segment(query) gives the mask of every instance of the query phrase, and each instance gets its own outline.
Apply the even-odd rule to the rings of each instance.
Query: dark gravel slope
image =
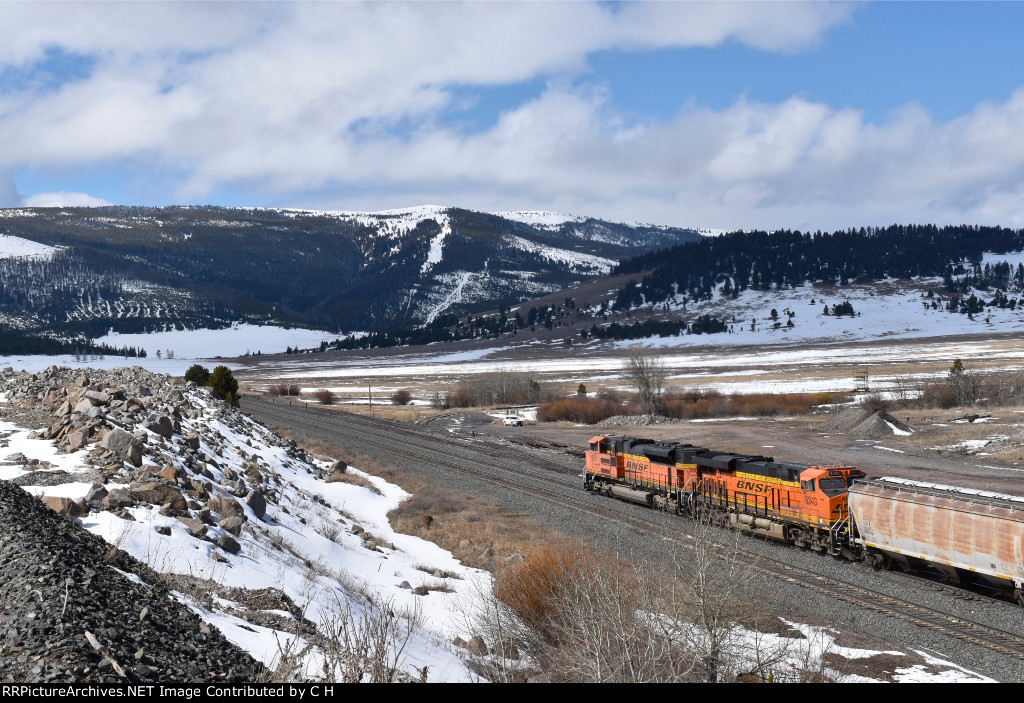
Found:
[[[262,666],[172,598],[155,573],[131,557],[56,514],[15,484],[0,480],[0,680],[7,682],[232,682],[253,681]],[[118,666],[106,660],[86,639],[88,631]],[[134,574],[151,586],[134,582],[118,571]]]

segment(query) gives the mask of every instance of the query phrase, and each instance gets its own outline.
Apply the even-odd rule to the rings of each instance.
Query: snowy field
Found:
[[[10,366],[18,370],[37,372],[52,365],[73,367],[77,366],[107,369],[129,366],[140,366],[154,372],[182,376],[187,368],[198,360],[208,366],[223,362],[233,369],[239,366],[230,359],[260,352],[264,354],[281,354],[289,347],[309,348],[318,346],[322,340],[334,340],[339,336],[329,332],[297,328],[287,329],[281,327],[238,324],[231,327],[219,330],[204,329],[180,331],[175,330],[148,334],[108,334],[95,341],[118,347],[133,347],[147,350],[147,358],[136,358],[108,355],[103,358],[93,357],[76,359],[74,355],[20,355],[0,356],[0,368]],[[171,351],[174,358],[168,358]]]
[[[175,330],[144,334],[125,334],[111,333],[94,341],[116,347],[132,347],[146,349],[149,356],[154,357],[159,350],[164,357],[171,350],[176,358],[197,359],[208,359],[218,357],[238,357],[259,352],[266,354],[283,354],[288,347],[310,348],[319,346],[322,340],[331,341],[340,335],[324,331],[295,328],[288,329],[276,326],[261,326],[246,324],[237,324],[220,330],[203,329],[179,331]]]
[[[1005,370],[1024,369],[1024,346],[1003,341],[961,341],[952,352],[948,343],[910,341],[883,346],[849,344],[803,349],[798,347],[755,350],[685,352],[659,348],[660,356],[669,372],[669,385],[713,389],[728,393],[749,392],[821,392],[850,390],[852,369],[859,366],[881,370],[871,375],[871,387],[877,390],[893,386],[894,377],[885,367],[905,364],[934,365],[939,371],[908,372],[905,377],[919,382],[945,373],[954,353],[969,367],[981,362]],[[508,354],[485,348],[455,353],[413,353],[380,358],[304,359],[258,363],[254,373],[268,383],[288,379],[310,386],[327,386],[339,392],[359,390],[358,378],[393,389],[425,380],[452,383],[464,377],[485,373],[520,372],[555,382],[619,384],[624,382],[625,354],[594,352],[578,356],[552,349],[549,358],[526,358],[510,362]]]

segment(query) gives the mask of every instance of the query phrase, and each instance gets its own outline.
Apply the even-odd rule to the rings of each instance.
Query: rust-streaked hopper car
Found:
[[[878,565],[893,562],[912,571],[929,564],[957,583],[980,578],[1003,590],[1024,606],[1024,498],[899,479],[877,479],[856,482],[849,488],[848,501],[855,525],[856,541],[863,545],[865,559]]]

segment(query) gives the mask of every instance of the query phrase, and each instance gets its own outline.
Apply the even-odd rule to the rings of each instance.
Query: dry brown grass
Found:
[[[294,437],[303,450],[320,458],[342,459],[351,466],[400,486],[413,496],[387,515],[395,531],[420,537],[436,544],[449,551],[464,564],[472,567],[491,570],[510,556],[540,547],[552,547],[566,541],[564,536],[527,518],[521,513],[507,510],[486,499],[439,487],[423,479],[413,476],[364,454],[318,441],[304,440],[295,433],[277,430],[281,435]]]
[[[441,488],[413,478],[412,487],[398,483],[414,495],[388,514],[392,525],[399,532],[414,535],[435,543],[454,554],[462,563],[478,568],[493,570],[494,566],[514,554],[523,552],[540,545],[553,546],[565,540],[563,536],[528,519],[523,514],[506,510],[486,499]]]
[[[562,629],[560,610],[564,600],[582,584],[594,585],[589,577],[596,571],[614,575],[613,581],[622,587],[617,591],[622,595],[622,609],[636,607],[628,602],[639,584],[629,564],[611,553],[591,550],[577,544],[541,547],[529,550],[524,559],[503,566],[496,571],[495,596],[513,610],[523,623],[549,640],[557,640],[556,632]]]
[[[331,473],[325,481],[327,483],[344,483],[363,487],[368,489],[378,495],[382,495],[381,491],[371,482],[361,475],[345,472],[347,473]]]

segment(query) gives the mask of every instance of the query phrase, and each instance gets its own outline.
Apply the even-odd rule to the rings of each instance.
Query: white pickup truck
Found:
[[[523,418],[519,416],[517,411],[511,410],[506,412],[503,418],[503,426],[523,426],[524,422]]]

